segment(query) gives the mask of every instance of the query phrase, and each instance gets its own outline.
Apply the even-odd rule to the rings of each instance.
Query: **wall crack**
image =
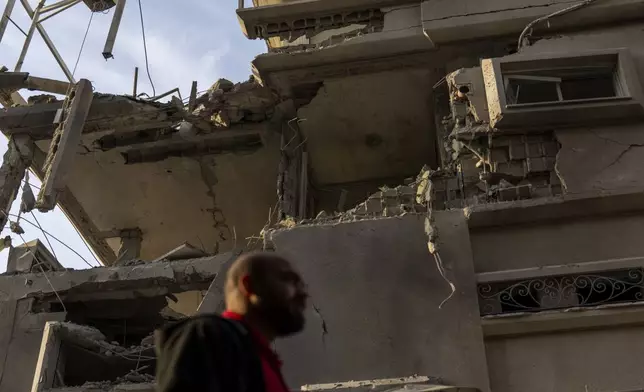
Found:
[[[322,338],[323,346],[325,343],[326,336],[328,333],[328,329],[327,324],[324,317],[321,312],[320,309],[313,304],[312,306],[318,317],[320,319],[322,331]]]
[[[498,10],[481,12],[477,12],[464,14],[452,15],[439,18],[431,19],[424,20],[423,22],[430,22],[450,19],[454,18],[463,17],[483,15],[491,14],[502,13],[510,11],[518,11],[527,9],[538,8],[546,8],[551,6],[563,4],[563,5],[576,3],[578,1],[574,1],[558,2],[552,2],[547,4],[539,5],[534,5],[522,7],[510,8],[506,8]]]

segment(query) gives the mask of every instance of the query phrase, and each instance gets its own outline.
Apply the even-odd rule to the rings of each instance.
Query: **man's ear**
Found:
[[[248,298],[254,294],[254,291],[251,285],[250,278],[248,275],[244,275],[240,280],[240,290],[244,296],[244,297]]]

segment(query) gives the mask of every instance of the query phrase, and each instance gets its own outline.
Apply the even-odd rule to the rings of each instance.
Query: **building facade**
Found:
[[[644,378],[639,359],[644,356],[644,176],[644,0],[551,1],[329,0],[259,1],[249,5],[241,1],[237,16],[248,39],[266,39],[268,50],[254,59],[252,80],[235,84],[222,79],[187,104],[94,93],[80,134],[85,151],[74,153],[57,200],[107,266],[85,271],[22,272],[0,277],[0,351],[9,360],[0,361],[0,392],[56,390],[125,390],[121,383],[145,392],[153,389],[154,358],[148,335],[160,324],[199,312],[221,311],[221,273],[240,252],[261,248],[275,250],[291,258],[309,284],[312,297],[305,332],[297,337],[277,343],[290,386],[421,376],[433,383],[496,392],[622,392],[644,390]],[[5,190],[20,182],[26,169],[25,156],[40,178],[53,134],[51,125],[63,103],[54,99],[5,108],[0,114],[0,129],[14,141],[0,171]],[[83,325],[80,329],[46,322],[71,322]],[[148,361],[144,370],[133,359],[137,355]]]

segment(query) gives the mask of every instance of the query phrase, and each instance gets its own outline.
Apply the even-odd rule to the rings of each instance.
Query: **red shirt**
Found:
[[[246,323],[245,325],[249,330],[257,347],[261,362],[264,379],[265,388],[266,392],[290,392],[282,376],[281,371],[282,362],[270,346],[269,341],[255,329]],[[243,322],[243,316],[233,312],[227,311],[222,314],[222,317]]]

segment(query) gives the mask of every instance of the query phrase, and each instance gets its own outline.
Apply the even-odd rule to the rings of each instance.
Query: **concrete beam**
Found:
[[[104,237],[100,235],[100,231],[91,219],[78,200],[67,186],[59,194],[59,205],[67,217],[78,230],[104,265],[112,265],[116,257],[113,250],[109,245]],[[38,178],[42,181],[44,178],[44,173],[42,169],[47,155],[43,151],[36,147],[34,151],[33,163],[31,168]]]
[[[26,88],[30,90],[34,90],[48,92],[62,95],[66,95],[69,91],[70,87],[70,83],[56,80],[52,79],[29,76],[26,80]]]
[[[84,128],[82,133],[88,133],[115,130],[122,131],[151,129],[167,126],[181,119],[181,114],[178,108],[172,104],[164,104],[137,100],[130,97],[100,94],[95,94],[88,115]],[[0,127],[6,135],[25,133],[31,135],[34,140],[50,139],[53,135],[53,124],[57,110],[62,107],[62,101],[57,103],[5,108],[0,110]]]
[[[192,290],[206,290],[211,282],[221,270],[221,266],[234,255],[230,251],[218,255],[204,258],[165,262],[145,263],[133,266],[115,267],[101,267],[90,269],[47,272],[47,278],[41,273],[35,273],[0,276],[0,301],[7,301],[24,298],[36,297],[40,298],[51,297],[55,301],[54,289],[64,301],[82,301],[114,298],[119,299],[135,298],[143,296],[156,296]]]
[[[244,130],[222,130],[187,138],[183,138],[177,134],[166,140],[157,141],[134,145],[121,150],[126,164],[160,161],[172,157],[197,156],[242,151],[253,151],[263,146],[263,130],[266,126],[262,125],[260,127]]]
[[[54,134],[45,163],[44,171],[45,177],[36,205],[40,211],[48,211],[54,209],[57,203],[59,193],[65,189],[67,174],[76,156],[76,151],[80,142],[83,129],[93,98],[92,85],[87,79],[81,79],[66,101],[69,105],[62,108],[63,117]]]
[[[17,135],[9,138],[9,142],[7,151],[4,156],[2,165],[0,167],[0,230],[6,226],[8,219],[8,214],[19,190],[23,178],[33,159],[33,152],[35,147],[30,137],[26,135]]]
[[[122,261],[139,259],[140,255],[142,239],[142,233],[139,228],[133,229],[121,230],[120,234],[121,242],[120,247],[118,253],[117,260]]]
[[[0,72],[0,90],[4,90],[15,91],[21,88],[25,87],[26,83],[29,73],[25,72]]]

